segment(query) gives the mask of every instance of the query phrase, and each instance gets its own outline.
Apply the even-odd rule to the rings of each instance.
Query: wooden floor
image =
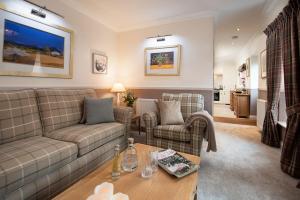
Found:
[[[249,125],[256,126],[256,119],[246,118],[238,118],[224,117],[214,116],[214,121],[217,122],[229,123],[236,124]]]

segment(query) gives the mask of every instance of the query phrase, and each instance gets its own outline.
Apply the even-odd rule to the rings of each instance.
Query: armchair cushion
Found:
[[[183,125],[161,125],[154,127],[153,132],[154,137],[160,138],[177,141],[184,142],[190,142],[191,140],[191,134],[189,130]]]
[[[183,124],[184,122],[182,115],[180,106],[180,102],[176,101],[158,101],[159,112],[161,121],[161,125],[176,125]]]
[[[176,94],[163,93],[162,96],[162,100],[165,101],[173,101],[171,100],[180,101],[181,103],[181,110],[184,121],[188,117],[193,113],[195,112],[202,111],[204,108],[204,99],[203,95],[199,94],[184,93]]]

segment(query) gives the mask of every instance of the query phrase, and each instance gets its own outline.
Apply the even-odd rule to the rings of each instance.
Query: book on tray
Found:
[[[192,173],[198,170],[199,166],[191,161],[186,159],[186,158],[179,154],[175,151],[171,149],[166,149],[168,150],[162,150],[157,153],[158,164],[159,166],[170,174],[175,176],[178,178],[180,178]]]

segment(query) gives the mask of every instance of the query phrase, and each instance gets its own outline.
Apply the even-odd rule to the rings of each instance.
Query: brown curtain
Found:
[[[287,173],[296,178],[300,178],[300,45],[299,41],[300,37],[300,18],[299,11],[300,5],[299,0],[291,0],[280,16],[281,23],[282,51],[282,59],[284,71],[284,79],[286,103],[287,109],[286,109],[288,118],[287,121],[287,128],[282,150],[281,161],[281,167],[283,171]]]
[[[283,143],[281,158],[281,169],[285,172],[296,178],[300,178],[300,42],[299,44],[300,36],[300,0],[290,0],[289,3],[275,20],[274,22],[269,25],[265,32],[267,35],[267,74],[268,106],[264,123],[262,142],[271,146],[280,147],[280,138],[275,126],[277,118],[277,108],[279,95],[281,71],[281,66],[283,67],[284,75],[284,83],[286,102],[287,107],[286,112],[288,117],[285,137]],[[300,183],[296,186],[299,187]]]
[[[277,25],[277,21],[275,21],[264,31],[267,36],[267,41],[266,45],[267,45],[266,51],[267,55],[267,61],[266,65],[267,69],[267,108],[263,126],[262,141],[265,144],[275,147],[280,147],[280,136],[276,128],[276,126],[278,115],[278,110],[279,96],[281,80],[281,71],[282,67],[281,58],[281,51],[280,36]]]

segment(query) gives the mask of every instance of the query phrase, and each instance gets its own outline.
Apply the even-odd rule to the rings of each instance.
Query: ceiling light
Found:
[[[237,26],[236,31],[240,31],[240,28],[238,27]]]

